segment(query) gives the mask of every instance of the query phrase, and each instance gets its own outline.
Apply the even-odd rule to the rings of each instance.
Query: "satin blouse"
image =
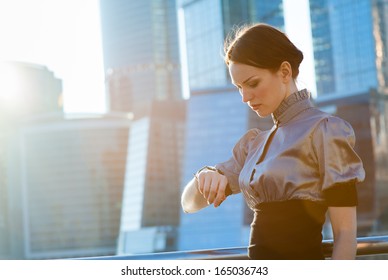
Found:
[[[355,140],[354,132],[350,124],[342,119],[321,111],[314,107],[310,99],[310,93],[305,89],[289,95],[280,105],[272,115],[274,126],[269,131],[262,131],[258,129],[251,129],[239,140],[233,149],[232,157],[228,160],[215,166],[224,173],[228,180],[232,193],[242,193],[249,207],[254,210],[263,202],[269,202],[301,199],[319,202],[325,202],[324,191],[334,188],[341,188],[348,183],[355,183],[363,181],[365,177],[365,172],[361,160],[354,150]]]

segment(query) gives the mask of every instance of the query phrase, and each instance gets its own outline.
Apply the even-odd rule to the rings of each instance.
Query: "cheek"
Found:
[[[271,89],[270,85],[268,84],[260,84],[256,89],[255,91],[255,95],[258,97],[262,98],[266,98],[270,95]]]
[[[265,85],[264,84],[262,89],[264,93],[265,91],[266,96],[267,96],[272,99],[276,99],[281,97],[282,87],[281,83],[280,83],[275,79],[271,79]]]

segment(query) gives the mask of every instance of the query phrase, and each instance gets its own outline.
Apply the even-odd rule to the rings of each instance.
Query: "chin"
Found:
[[[261,118],[265,118],[269,116],[270,114],[271,113],[267,113],[255,111],[256,114]]]

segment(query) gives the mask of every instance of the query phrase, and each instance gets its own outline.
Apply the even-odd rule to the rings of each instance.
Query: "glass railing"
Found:
[[[247,247],[236,247],[232,248],[225,248],[202,250],[168,252],[144,254],[123,255],[107,256],[84,258],[80,258],[87,260],[247,260]],[[388,235],[386,236],[381,236],[361,237],[357,238],[357,259],[388,259]],[[323,251],[326,258],[330,258],[333,246],[333,240],[323,240]]]

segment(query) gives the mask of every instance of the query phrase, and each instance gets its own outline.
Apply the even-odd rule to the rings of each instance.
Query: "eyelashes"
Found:
[[[258,82],[252,82],[254,83],[250,83],[249,82],[248,87],[253,88],[255,88],[258,84]]]
[[[255,88],[259,85],[260,81],[260,80],[256,81],[250,81],[250,82],[246,84],[246,88],[247,87],[251,89],[254,89]],[[243,89],[244,88],[238,85],[236,85],[236,87],[239,91],[241,93]]]

